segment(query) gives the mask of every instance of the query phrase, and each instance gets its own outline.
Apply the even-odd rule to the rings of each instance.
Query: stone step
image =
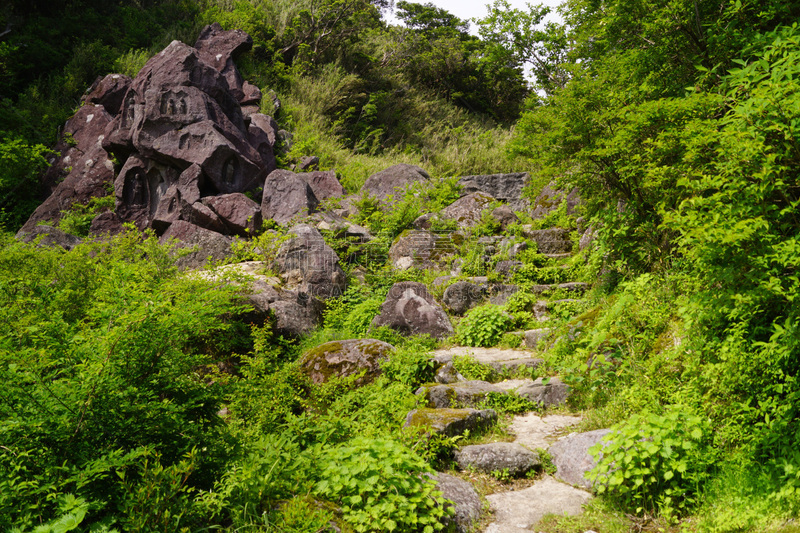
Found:
[[[591,284],[583,282],[567,282],[569,283],[553,284],[549,284],[533,285],[530,289],[531,292],[535,294],[545,294],[560,289],[568,292],[572,292],[580,294],[584,293],[591,288]]]
[[[418,428],[451,437],[463,434],[467,430],[472,431],[484,429],[497,422],[497,414],[494,410],[458,409],[441,409],[419,408],[408,413],[404,427]]]
[[[559,482],[548,476],[535,482],[532,486],[522,490],[491,494],[486,497],[494,514],[494,521],[486,528],[485,533],[530,533],[531,527],[536,525],[546,514],[571,515],[581,514],[583,506],[593,497],[587,492]]]
[[[453,348],[436,350],[431,354],[434,361],[440,364],[445,364],[452,361],[454,357],[470,356],[480,363],[493,369],[497,372],[508,370],[512,371],[522,366],[530,368],[536,368],[545,362],[540,358],[534,357],[530,351],[514,349],[467,347],[455,347]]]
[[[560,415],[549,415],[542,417],[534,412],[514,417],[509,427],[509,431],[516,436],[515,441],[532,450],[539,448],[546,449],[556,440],[559,435],[569,428],[578,424],[581,420],[580,416]]]
[[[574,255],[571,253],[549,253],[545,254],[540,254],[550,259],[557,259],[555,260],[566,259],[571,257]]]
[[[462,470],[472,469],[480,472],[489,473],[500,471],[506,471],[511,476],[515,477],[523,475],[541,464],[540,458],[538,454],[529,450],[520,444],[511,442],[496,442],[487,444],[464,446],[455,452],[455,461]]]
[[[557,469],[556,476],[560,480],[570,484],[588,489],[592,486],[591,482],[585,478],[584,474],[593,468],[597,464],[589,452],[590,448],[603,439],[612,430],[606,429],[601,429],[582,433],[573,433],[556,441],[548,450]]]

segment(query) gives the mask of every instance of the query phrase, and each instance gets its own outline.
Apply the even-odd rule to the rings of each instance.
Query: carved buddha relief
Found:
[[[238,159],[235,157],[230,157],[223,163],[221,175],[222,182],[231,186],[235,185],[238,180],[240,173],[240,167]]]
[[[124,110],[122,127],[126,128],[131,126],[135,120],[135,93],[130,91],[124,102]]]
[[[131,207],[146,207],[149,196],[149,190],[147,181],[145,177],[143,169],[137,168],[132,171],[127,178],[124,186],[123,193],[124,202]]]

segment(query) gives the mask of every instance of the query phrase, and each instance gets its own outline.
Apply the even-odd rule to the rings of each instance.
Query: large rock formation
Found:
[[[388,168],[369,177],[366,181],[362,189],[366,194],[379,199],[385,199],[390,196],[395,196],[401,193],[408,186],[413,183],[420,181],[426,181],[430,180],[430,176],[421,168],[413,165],[405,164],[399,164]]]
[[[498,200],[505,202],[514,210],[522,210],[527,208],[529,204],[527,200],[523,198],[523,190],[529,179],[529,173],[509,173],[507,174],[479,175],[467,176],[461,177],[458,182],[462,187],[462,196],[466,196],[477,192],[483,192]]]
[[[225,31],[216,23],[204,29],[194,47],[175,41],[149,61],[133,80],[119,75],[111,75],[97,82],[84,100],[85,104],[65,126],[66,135],[58,147],[61,155],[45,177],[45,185],[53,188],[52,194],[36,211],[21,231],[27,232],[42,220],[54,222],[75,202],[85,203],[92,196],[102,196],[113,181],[116,221],[108,217],[92,227],[107,231],[120,227],[119,222],[133,222],[141,229],[151,227],[162,234],[176,221],[183,221],[224,234],[243,234],[255,226],[259,216],[242,197],[227,197],[221,201],[208,201],[208,197],[255,191],[263,186],[266,177],[276,166],[274,155],[277,125],[270,117],[256,113],[261,91],[243,80],[234,63],[236,56],[252,47],[252,39],[242,31]]]
[[[296,288],[301,292],[322,300],[342,295],[346,286],[346,276],[339,263],[339,259],[334,250],[327,245],[318,230],[311,226],[302,223],[290,229],[289,233],[292,237],[281,245],[275,261],[275,266],[287,287],[291,289]]]

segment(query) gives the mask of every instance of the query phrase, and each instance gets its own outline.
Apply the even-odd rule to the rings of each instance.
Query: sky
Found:
[[[426,3],[430,2],[437,6],[446,10],[461,19],[481,18],[487,15],[486,5],[491,3],[491,0],[407,0],[417,3]],[[554,12],[556,8],[563,0],[532,0],[530,3],[537,5],[541,3],[552,7]],[[512,7],[523,10],[527,10],[526,0],[508,0]],[[560,20],[557,14],[551,13],[547,20]],[[474,24],[470,24],[470,33],[477,34]],[[398,23],[396,18],[390,15],[387,20],[394,23]]]

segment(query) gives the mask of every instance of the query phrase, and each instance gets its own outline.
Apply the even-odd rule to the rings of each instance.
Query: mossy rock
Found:
[[[497,414],[494,410],[458,409],[440,409],[420,408],[408,413],[404,427],[425,428],[435,433],[451,437],[463,434],[466,430],[473,431],[484,429],[497,422]]]
[[[380,362],[387,359],[394,350],[393,346],[385,342],[374,339],[352,339],[325,343],[310,350],[304,354],[300,362],[301,369],[315,383],[325,383],[332,377],[345,377],[364,372],[364,374],[355,381],[356,385],[360,386],[373,382],[381,373]]]

